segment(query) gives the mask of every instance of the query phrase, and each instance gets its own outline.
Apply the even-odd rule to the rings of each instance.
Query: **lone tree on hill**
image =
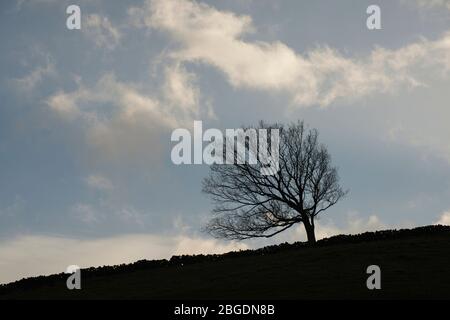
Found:
[[[302,223],[306,231],[308,242],[312,244],[316,243],[315,232],[315,220],[317,216],[338,202],[347,192],[340,187],[337,168],[332,166],[330,155],[326,146],[318,142],[318,131],[314,129],[307,129],[303,122],[293,123],[287,126],[277,124],[273,125],[267,125],[261,122],[255,129],[278,129],[279,134],[278,163],[279,170],[274,175],[261,175],[261,170],[264,166],[259,160],[257,164],[244,163],[237,161],[231,164],[211,164],[209,176],[203,180],[203,192],[209,195],[216,205],[213,210],[214,218],[206,225],[205,230],[215,237],[240,240],[259,237],[269,238],[285,230],[298,223]],[[250,150],[254,145],[244,138],[246,151],[256,154],[255,150]],[[237,160],[237,153],[233,148],[232,157]],[[245,133],[247,139],[251,135]]]

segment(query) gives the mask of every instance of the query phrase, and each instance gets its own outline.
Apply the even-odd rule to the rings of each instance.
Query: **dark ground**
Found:
[[[22,280],[0,287],[0,299],[136,299],[327,299],[395,299],[419,298],[450,299],[450,227],[430,226],[410,230],[384,231],[353,236],[339,236],[319,241],[316,247],[310,247],[303,243],[285,244],[249,251],[219,255],[174,257],[170,260],[140,261],[135,264],[82,270],[82,290],[68,290],[65,283],[68,276],[63,274]],[[366,286],[366,267],[373,264],[381,267],[381,290],[368,290]]]

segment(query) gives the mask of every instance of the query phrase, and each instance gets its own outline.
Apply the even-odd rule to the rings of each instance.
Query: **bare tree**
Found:
[[[302,223],[305,229],[309,243],[315,243],[315,218],[320,214],[338,202],[347,192],[340,187],[337,168],[332,166],[331,159],[326,147],[318,142],[318,131],[314,129],[307,129],[303,122],[292,123],[288,126],[278,125],[267,125],[261,122],[258,128],[279,129],[279,171],[272,175],[262,175],[260,170],[263,164],[236,163],[230,164],[212,164],[209,176],[203,180],[203,191],[211,197],[216,205],[213,211],[215,216],[204,228],[215,237],[239,240],[258,237],[271,237],[285,230],[298,223]],[[244,146],[248,148],[252,145],[246,142]],[[237,156],[233,149],[233,156],[235,160]]]

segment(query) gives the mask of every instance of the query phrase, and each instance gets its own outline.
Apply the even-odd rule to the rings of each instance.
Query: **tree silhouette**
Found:
[[[255,129],[279,129],[279,169],[277,173],[270,175],[261,175],[261,168],[265,166],[259,162],[255,164],[234,162],[233,164],[212,164],[209,176],[203,180],[203,191],[211,197],[215,204],[213,211],[214,217],[204,229],[215,237],[240,240],[249,238],[264,237],[269,238],[285,230],[298,223],[302,223],[305,229],[309,243],[315,243],[315,218],[320,214],[338,202],[347,192],[340,187],[337,168],[332,166],[330,155],[325,145],[319,143],[317,129],[306,129],[304,123],[299,121],[286,126],[278,124],[268,125],[261,122]],[[245,147],[247,152],[257,154],[256,150],[254,145],[245,140]],[[234,149],[228,152],[232,152],[232,156],[236,161],[238,156]],[[225,144],[230,142],[227,136]]]

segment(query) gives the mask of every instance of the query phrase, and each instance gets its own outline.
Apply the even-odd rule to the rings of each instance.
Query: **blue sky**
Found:
[[[0,102],[0,283],[26,276],[63,271],[70,264],[86,266],[165,257],[180,253],[218,252],[275,242],[303,240],[305,235],[300,227],[268,241],[226,242],[213,239],[199,231],[211,215],[212,203],[201,192],[201,181],[208,173],[208,166],[174,166],[170,159],[170,133],[177,127],[191,128],[194,120],[202,120],[205,127],[224,129],[253,124],[260,120],[288,122],[297,118],[318,129],[340,171],[343,186],[351,190],[347,198],[322,217],[317,228],[318,236],[450,222],[450,127],[447,122],[450,117],[450,2],[446,0],[380,1],[382,30],[368,30],[366,9],[373,1],[192,1],[185,0],[121,1],[77,1],[82,15],[82,30],[67,30],[65,9],[74,1],[11,1],[0,3]]]

